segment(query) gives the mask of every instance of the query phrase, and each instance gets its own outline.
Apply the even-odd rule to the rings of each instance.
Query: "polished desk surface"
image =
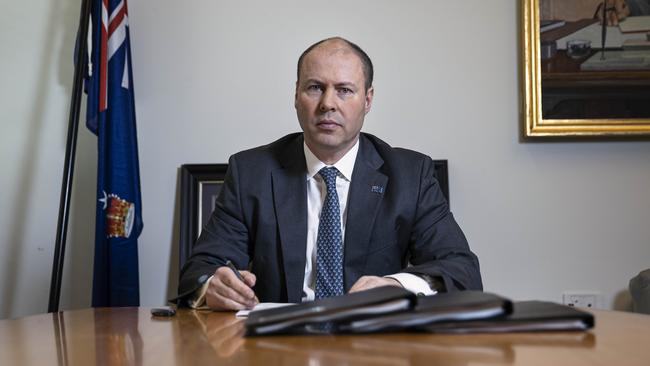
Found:
[[[650,365],[650,316],[612,311],[594,310],[596,327],[588,332],[520,333],[493,335],[442,335],[397,333],[389,334],[346,336],[283,336],[243,338],[243,322],[235,318],[233,313],[212,313],[182,309],[172,318],[152,318],[149,308],[104,308],[68,311],[0,321],[0,365],[162,365],[205,365],[210,364],[265,365],[433,365]]]

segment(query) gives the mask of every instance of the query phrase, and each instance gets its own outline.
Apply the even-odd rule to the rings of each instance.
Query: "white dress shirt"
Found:
[[[329,166],[319,160],[304,143],[304,151],[307,170],[306,176],[307,186],[307,210],[308,214],[305,274],[303,285],[303,294],[302,301],[310,301],[315,299],[315,290],[316,274],[314,265],[316,261],[316,247],[320,215],[326,194],[326,184],[318,172],[323,168],[333,166],[339,171],[336,181],[336,188],[339,200],[341,220],[341,231],[343,243],[345,247],[345,235],[347,212],[348,194],[359,146],[358,139],[356,143],[338,162]],[[407,273],[398,273],[386,276],[395,279],[405,288],[410,291],[427,295],[435,294],[426,281],[415,275]]]

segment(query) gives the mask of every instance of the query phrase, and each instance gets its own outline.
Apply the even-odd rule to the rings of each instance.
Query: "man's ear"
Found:
[[[295,87],[294,98],[294,108],[297,108],[297,104],[298,92],[299,81],[296,81]]]
[[[365,98],[365,112],[366,114],[370,111],[374,95],[374,87],[372,86],[366,91]]]

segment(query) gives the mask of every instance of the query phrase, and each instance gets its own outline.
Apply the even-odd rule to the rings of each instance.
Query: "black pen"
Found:
[[[229,260],[226,262],[226,266],[227,266],[232,270],[239,280],[245,283],[246,283],[244,279],[240,273],[236,268],[233,263]]]
[[[227,266],[232,270],[239,280],[245,284],[247,286],[248,286],[241,274],[236,268],[233,263],[229,260],[226,262],[226,266]],[[255,301],[252,306],[251,304],[250,307],[251,309],[253,307],[255,303],[259,303],[258,297],[254,296],[254,301]]]

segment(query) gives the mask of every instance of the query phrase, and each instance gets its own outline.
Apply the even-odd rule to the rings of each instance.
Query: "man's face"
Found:
[[[335,163],[356,143],[366,114],[370,109],[374,91],[372,87],[366,92],[364,85],[365,81],[361,59],[342,42],[330,41],[318,46],[304,57],[298,80],[296,84],[295,106],[300,124],[304,134],[305,142],[315,155],[326,163]]]

